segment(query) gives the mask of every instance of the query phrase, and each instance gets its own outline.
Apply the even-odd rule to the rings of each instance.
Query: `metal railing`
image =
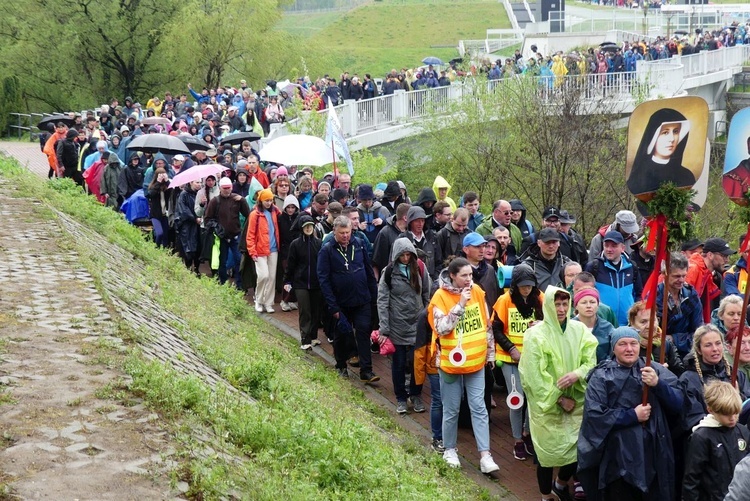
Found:
[[[28,132],[32,141],[36,140],[34,136],[39,132],[36,125],[43,117],[50,116],[50,114],[36,113],[31,113],[27,114],[23,113],[10,113],[10,117],[15,117],[14,123],[9,123],[8,128],[8,138],[16,134],[18,139],[22,138],[24,133]]]

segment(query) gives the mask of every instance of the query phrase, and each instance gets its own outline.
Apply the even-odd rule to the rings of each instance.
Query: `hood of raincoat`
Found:
[[[403,254],[408,252],[413,254],[414,258],[418,256],[415,248],[411,241],[407,238],[397,238],[394,242],[392,247],[391,258],[391,262],[396,263],[399,257]]]
[[[293,195],[287,195],[284,200],[283,204],[283,208],[284,210],[290,205],[292,205],[299,209],[299,204],[297,198]]]
[[[258,192],[264,189],[262,185],[255,177],[251,177],[249,181],[249,190],[246,199],[248,203],[251,207],[255,204],[255,197]]]
[[[443,177],[438,175],[435,179],[432,188],[434,194],[438,193],[439,188],[447,188],[446,197],[450,192],[451,186]]]
[[[428,187],[424,187],[419,193],[416,202],[415,200],[415,205],[421,205],[427,202],[431,202],[435,203],[437,200],[434,190]]]
[[[562,334],[563,332],[562,327],[557,319],[557,315],[554,302],[554,297],[557,292],[561,292],[566,294],[570,298],[568,312],[565,318],[570,318],[572,298],[570,294],[567,290],[557,287],[549,285],[544,292],[543,311],[544,315],[543,324],[557,334]]]

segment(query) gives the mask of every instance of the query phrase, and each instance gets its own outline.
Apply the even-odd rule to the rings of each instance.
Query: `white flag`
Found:
[[[329,96],[328,103],[328,109],[329,111],[327,119],[325,140],[327,144],[333,143],[334,151],[341,157],[345,158],[348,168],[349,174],[353,177],[354,171],[353,162],[351,156],[341,125]]]

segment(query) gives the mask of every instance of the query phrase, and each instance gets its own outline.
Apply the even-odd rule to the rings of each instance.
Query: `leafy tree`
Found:
[[[285,64],[291,45],[283,33],[272,31],[281,18],[281,7],[287,0],[189,0],[184,3],[182,16],[174,17],[166,27],[168,35],[161,49],[163,56],[169,59],[173,78],[183,80],[178,84],[182,86],[196,76],[200,77],[201,83],[209,87],[231,84],[238,87],[238,80],[247,76],[253,86],[266,85],[257,75],[274,76],[274,72],[265,71],[267,66],[277,66],[268,62],[278,58]]]
[[[497,198],[518,198],[524,201],[532,218],[541,213],[546,206],[553,205],[567,209],[578,217],[577,229],[585,234],[593,232],[602,222],[611,219],[617,210],[635,205],[624,183],[624,134],[615,125],[621,109],[613,100],[589,99],[573,77],[551,91],[536,77],[523,77],[503,81],[493,88],[478,82],[459,102],[440,106],[444,109],[422,125],[428,144],[427,152],[433,173],[447,176],[456,197],[468,190],[477,191],[486,209]],[[446,116],[450,116],[450,124],[446,127]]]
[[[170,19],[180,17],[183,2],[176,0],[120,0],[116,2],[96,2],[89,0],[71,0],[67,2],[56,2],[45,0],[29,0],[21,10],[17,6],[6,2],[0,9],[0,58],[4,63],[4,67],[20,78],[31,97],[57,109],[91,105],[92,99],[102,103],[115,95],[121,97],[143,95],[159,83],[168,62],[155,56],[164,36],[163,27]]]

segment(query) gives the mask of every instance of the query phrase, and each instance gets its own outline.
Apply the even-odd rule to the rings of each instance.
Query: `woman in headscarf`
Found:
[[[627,183],[629,190],[635,195],[655,192],[662,183],[671,182],[678,188],[690,187],[695,183],[696,179],[692,171],[682,165],[684,151],[688,141],[688,137],[691,126],[690,122],[678,111],[670,108],[664,108],[655,112],[649,120],[634,159]]]

